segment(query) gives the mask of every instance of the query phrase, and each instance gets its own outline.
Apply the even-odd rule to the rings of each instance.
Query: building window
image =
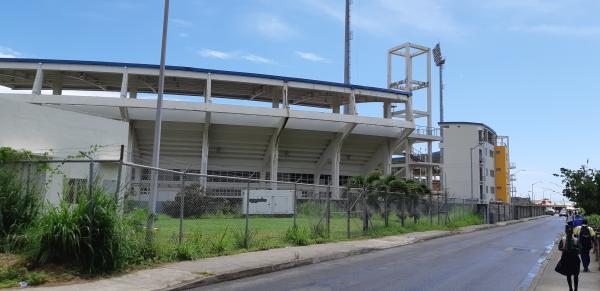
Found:
[[[499,149],[498,151],[497,149],[496,154],[499,155],[500,153]]]
[[[495,188],[494,187],[490,187],[491,189],[491,193],[494,194],[495,194]]]
[[[487,186],[484,188],[486,189],[486,193],[489,193],[489,187]]]
[[[494,157],[494,151],[493,150],[489,150],[489,153],[490,157]]]
[[[490,170],[490,176],[493,177],[495,176],[495,174],[494,170]]]

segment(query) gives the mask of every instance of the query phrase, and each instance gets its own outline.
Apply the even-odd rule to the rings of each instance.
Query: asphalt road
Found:
[[[402,247],[282,271],[198,288],[193,290],[446,290],[526,290],[530,284],[548,250],[561,232],[564,219],[556,217],[550,217],[498,228],[437,239]]]

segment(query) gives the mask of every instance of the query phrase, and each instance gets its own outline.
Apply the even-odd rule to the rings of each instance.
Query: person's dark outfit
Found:
[[[578,287],[578,276],[580,272],[580,268],[581,262],[579,256],[580,249],[579,246],[578,241],[571,237],[561,239],[559,243],[559,249],[562,253],[560,260],[555,269],[555,271],[563,275],[567,276],[567,280],[569,287],[569,291],[577,291]],[[573,276],[573,282],[572,282],[571,276]],[[573,290],[573,283],[575,288]]]
[[[579,242],[581,249],[580,253],[581,255],[581,259],[584,270],[584,272],[589,272],[590,256],[589,254],[592,247],[593,249],[592,238],[595,234],[593,230],[586,224],[584,224],[580,227],[576,228],[575,233],[578,237]]]

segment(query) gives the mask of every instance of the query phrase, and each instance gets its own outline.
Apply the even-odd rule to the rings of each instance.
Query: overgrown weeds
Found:
[[[293,226],[289,228],[288,229],[284,236],[284,240],[289,243],[295,245],[300,246],[304,246],[310,244],[310,238],[309,231],[305,228],[303,227]]]

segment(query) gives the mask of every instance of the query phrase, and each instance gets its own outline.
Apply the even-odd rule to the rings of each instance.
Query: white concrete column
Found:
[[[412,147],[411,143],[407,140],[405,144],[405,170],[406,168],[405,174],[405,178],[408,179],[406,180],[411,179],[412,175],[410,167],[410,162],[412,151]]]
[[[390,101],[385,101],[383,104],[383,117],[388,119],[392,118],[392,105]]]
[[[340,163],[341,159],[341,145],[342,141],[340,139],[336,138],[333,142],[331,157],[331,186],[332,198],[339,198],[339,189],[336,187],[339,187]]]
[[[270,152],[270,175],[269,180],[273,181],[277,181],[278,167],[278,138],[272,138],[270,142],[271,151]],[[277,190],[277,183],[275,182],[271,182],[271,189],[273,190]]]
[[[202,146],[201,155],[200,174],[206,175],[208,171],[208,165],[209,143],[209,134],[211,119],[211,112],[205,112],[205,122],[203,126]],[[212,74],[208,73],[206,83],[204,95],[204,103],[212,103],[212,80],[211,75]],[[202,189],[206,192],[207,184],[207,177],[201,177],[200,182],[201,180]]]
[[[284,109],[285,109],[289,108],[288,93],[288,86],[287,82],[285,82],[282,88],[282,97],[283,105]]]
[[[210,112],[206,112],[205,122],[203,127],[202,138],[201,162],[200,167],[200,173],[206,176],[207,172],[208,164],[209,142],[209,133],[211,114]],[[201,177],[201,181],[202,189],[206,190],[207,185],[207,181],[206,177]]]
[[[211,73],[208,73],[207,78],[205,89],[205,103],[212,103],[212,78]]]
[[[122,79],[120,95],[120,98],[127,98],[128,88],[128,76],[127,67],[124,67],[124,69]]]
[[[351,115],[355,115],[357,114],[356,109],[356,104],[355,93],[354,89],[352,89],[350,94],[349,95],[348,114]]]
[[[32,90],[32,94],[37,95],[41,95],[41,92],[43,85],[44,74],[42,68],[42,63],[39,63],[33,85]]]
[[[392,143],[392,141],[388,141],[386,144],[386,148],[383,152],[382,163],[382,167],[383,175],[391,175],[392,173],[392,149],[390,143]]]

